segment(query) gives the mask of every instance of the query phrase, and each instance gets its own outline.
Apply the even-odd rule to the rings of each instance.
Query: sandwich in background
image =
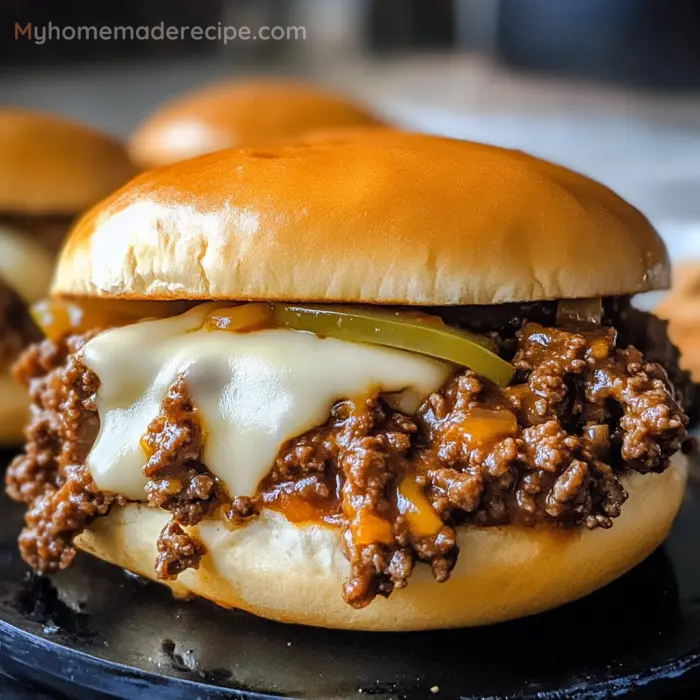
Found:
[[[366,108],[336,93],[314,85],[290,80],[254,79],[255,80],[228,81],[212,84],[175,98],[150,115],[133,134],[130,141],[130,154],[135,163],[143,169],[158,167],[226,148],[253,146],[265,146],[315,130],[354,127],[369,127],[384,126],[383,122]]]
[[[700,383],[700,262],[687,262],[674,265],[673,272],[673,282],[671,291],[657,308],[656,312],[660,317],[669,320],[669,335],[681,351],[681,366],[692,374],[693,380]]]
[[[4,400],[0,404],[0,444],[20,443],[22,425],[26,418],[27,394],[9,379],[9,367],[25,346],[40,336],[28,314],[28,305],[47,294],[53,269],[54,258],[73,219],[133,176],[135,171],[124,148],[116,141],[87,127],[54,115],[23,109],[0,107],[0,392]]]

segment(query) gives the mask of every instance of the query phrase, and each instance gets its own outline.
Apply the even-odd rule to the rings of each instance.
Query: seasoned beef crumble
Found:
[[[292,522],[323,521],[340,527],[351,573],[344,585],[344,600],[358,608],[405,585],[416,561],[428,563],[437,581],[447,580],[458,555],[455,529],[458,525],[547,524],[558,527],[611,527],[627,497],[621,479],[627,472],[662,472],[685,439],[688,420],[682,409],[694,398],[687,377],[677,369],[677,353],[653,318],[617,301],[608,301],[602,325],[555,327],[556,305],[547,303],[474,310],[470,308],[439,310],[452,323],[491,334],[517,371],[511,386],[501,388],[465,369],[427,399],[413,417],[393,409],[385,396],[372,396],[341,401],[333,407],[327,423],[285,443],[255,499],[229,494],[202,462],[202,432],[183,377],[174,383],[142,443],[149,457],[145,470],[149,504],[169,510],[173,517],[158,538],[157,577],[168,579],[199,563],[205,548],[185,529],[207,517],[223,517],[231,525],[245,524],[265,507],[282,511]],[[8,493],[30,505],[21,544],[24,558],[39,571],[65,567],[73,557],[72,537],[119,498],[97,492],[82,463],[98,429],[94,401],[97,380],[73,355],[86,338],[72,338],[64,343],[33,346],[18,363],[15,373],[29,385],[34,409],[25,455],[16,459],[7,475]],[[407,479],[413,479],[440,521],[428,532],[416,533],[400,504],[400,488]]]
[[[149,504],[172,512],[172,518],[160,534],[157,545],[159,554],[156,563],[156,572],[159,579],[173,579],[186,568],[198,568],[201,557],[207,552],[202,544],[186,533],[182,526],[192,526],[215,513],[228,498],[220,481],[210,473],[201,461],[203,446],[202,432],[197,420],[196,411],[188,397],[184,380],[181,376],[170,388],[162,404],[160,415],[151,422],[143,442],[149,458],[143,473],[149,478],[146,488]]]
[[[346,602],[359,607],[406,584],[415,560],[429,563],[437,580],[446,580],[458,554],[454,527],[467,522],[482,526],[516,523],[528,526],[543,522],[556,526],[611,527],[628,496],[619,478],[627,471],[663,471],[686,436],[687,419],[675,401],[661,366],[645,362],[635,348],[615,349],[613,330],[593,328],[580,332],[528,324],[515,334],[518,349],[513,360],[519,375],[512,386],[502,389],[466,370],[428,398],[413,419],[392,410],[381,397],[361,403],[346,401],[336,405],[327,424],[287,443],[261,489],[261,501],[275,507],[271,494],[295,494],[305,500],[327,499],[338,472],[344,482],[338,499],[344,515],[344,541],[352,572],[344,588]],[[396,483],[407,472],[415,473],[444,525],[435,535],[414,538],[396,507]],[[353,528],[357,507],[392,524],[389,541],[358,542],[358,527]],[[510,415],[518,420],[510,434],[498,435],[500,423]],[[474,429],[487,432],[474,439]],[[283,499],[282,511],[290,509]]]
[[[31,420],[25,434],[26,439],[25,452],[14,459],[6,474],[7,492],[13,499],[27,503],[26,526],[18,540],[22,556],[34,569],[43,573],[65,568],[72,562],[76,554],[72,541],[95,517],[106,514],[113,503],[123,501],[119,496],[103,493],[97,489],[85,465],[85,460],[100,426],[93,397],[100,383],[96,376],[82,365],[74,355],[91,336],[72,336],[58,344],[47,341],[30,347],[19,360],[14,374],[28,385],[31,399]]]
[[[177,521],[171,519],[159,534],[157,545],[158,554],[155,565],[156,577],[162,580],[175,580],[180,573],[189,568],[197,569],[206,551],[205,546],[194,537],[187,533]]]
[[[342,513],[343,544],[353,572],[344,589],[344,597],[351,605],[361,605],[379,593],[387,596],[395,587],[404,587],[418,552],[412,546],[412,539],[404,518],[397,513],[392,486],[409,467],[413,438],[419,429],[413,419],[390,408],[381,397],[371,397],[359,402],[343,401],[334,406],[327,424],[287,443],[280,452],[273,469],[261,486],[260,501],[274,508],[282,506],[283,513],[296,513],[296,519],[312,520],[314,505],[318,512]],[[435,571],[450,572],[456,556],[454,534],[446,525],[438,543],[421,543],[424,548],[430,547],[432,556],[421,558],[430,562]],[[383,543],[366,539],[378,526],[381,530],[384,523]],[[336,483],[340,473],[342,485]]]

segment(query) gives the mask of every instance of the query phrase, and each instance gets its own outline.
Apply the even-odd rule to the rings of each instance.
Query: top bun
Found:
[[[354,126],[377,126],[383,123],[368,111],[340,96],[314,86],[290,81],[254,80],[256,81],[218,83],[190,93],[167,104],[148,118],[133,135],[130,146],[132,158],[140,167],[149,168],[166,165],[226,148],[265,145],[317,129]]]
[[[0,108],[0,213],[43,215],[74,215],[97,202],[133,176],[135,171],[124,148],[115,140],[86,127],[52,115],[16,108]]]
[[[663,242],[643,215],[601,184],[561,167],[516,151],[437,137],[388,131],[378,134],[261,149],[255,148],[223,151],[141,175],[82,218],[68,238],[58,264],[53,289],[54,294],[150,299],[284,300],[359,303],[436,305],[486,304],[629,294],[667,287],[670,267]]]

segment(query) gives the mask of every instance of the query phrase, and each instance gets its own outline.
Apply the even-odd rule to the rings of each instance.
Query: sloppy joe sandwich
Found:
[[[277,620],[344,629],[411,630],[487,624],[540,612],[588,594],[631,569],[665,539],[683,497],[690,384],[660,321],[630,306],[631,295],[667,286],[670,269],[664,244],[644,216],[600,183],[517,151],[399,132],[382,139],[354,137],[271,148],[222,151],[141,175],[79,220],[62,250],[50,298],[33,310],[47,339],[25,352],[14,369],[33,399],[25,450],[8,469],[7,493],[27,505],[26,525],[19,542],[23,557],[38,572],[69,567],[79,549],[169,586],[178,594],[193,594]]]
[[[3,400],[0,404],[0,444],[20,442],[22,425],[26,419],[27,393],[9,380],[8,368],[26,344],[41,338],[27,313],[27,305],[46,295],[50,283],[54,257],[71,222],[77,215],[132,177],[135,172],[121,146],[111,139],[87,128],[55,116],[16,108],[0,108],[0,391]]]

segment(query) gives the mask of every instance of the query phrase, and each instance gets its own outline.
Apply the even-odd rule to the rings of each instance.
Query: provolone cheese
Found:
[[[46,293],[50,284],[53,270],[53,260],[51,255],[41,244],[34,240],[27,234],[4,225],[0,225],[0,279],[28,303],[34,302],[42,298]]]
[[[146,480],[142,470],[147,460],[139,441],[157,414],[170,385],[183,373],[192,402],[198,410],[205,437],[203,460],[210,471],[224,482],[231,496],[252,496],[271,467],[283,443],[327,421],[331,406],[340,399],[361,397],[375,391],[400,392],[399,399],[408,410],[416,410],[418,402],[443,384],[451,370],[447,364],[427,357],[375,345],[361,344],[284,329],[270,329],[244,333],[202,329],[202,322],[210,307],[204,304],[180,316],[117,328],[99,335],[84,346],[81,359],[101,380],[96,400],[102,428],[86,462],[98,487],[134,500],[143,500]]]

